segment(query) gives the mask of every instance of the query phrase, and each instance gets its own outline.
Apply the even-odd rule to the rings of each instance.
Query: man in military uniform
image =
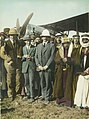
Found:
[[[6,37],[6,34],[3,32],[1,32],[0,35],[0,81],[2,82],[1,91],[2,99],[6,97],[7,97],[7,92],[6,79],[6,72],[4,64],[4,61],[1,54],[1,51],[5,41],[4,41]]]
[[[1,35],[3,34],[0,34],[0,99],[4,98],[3,97],[2,94],[2,90],[5,90],[6,88],[5,73],[4,70],[4,63],[2,58],[1,57],[1,51],[2,43],[3,41]]]
[[[6,39],[2,52],[2,54],[5,61],[5,66],[7,73],[7,77],[8,91],[8,96],[13,98],[11,99],[14,100],[16,96],[16,69],[18,69],[17,66],[18,59],[16,58],[18,57],[17,54],[17,48],[19,44],[20,46],[20,43],[18,39],[18,34],[16,29],[12,28],[13,29],[10,29],[9,33],[9,37],[7,41]]]

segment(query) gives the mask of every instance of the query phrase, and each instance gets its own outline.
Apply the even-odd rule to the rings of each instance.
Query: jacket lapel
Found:
[[[40,58],[42,56],[43,48],[43,44],[41,44],[39,48]]]
[[[47,43],[43,50],[43,54],[44,53],[48,50],[50,45],[49,46],[49,42],[48,45]]]
[[[27,55],[31,55],[33,53],[34,49],[35,48],[31,48],[27,49],[26,45],[25,47],[25,51]]]
[[[32,48],[30,48],[29,51],[29,55],[31,55],[32,54],[34,49]]]

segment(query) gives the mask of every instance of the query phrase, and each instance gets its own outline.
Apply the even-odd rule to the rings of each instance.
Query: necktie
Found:
[[[45,43],[43,43],[44,48],[45,47]]]

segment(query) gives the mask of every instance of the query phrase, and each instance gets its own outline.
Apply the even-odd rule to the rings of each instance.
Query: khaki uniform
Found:
[[[0,48],[0,98],[2,98],[2,99],[7,96],[6,87],[6,74],[4,65],[4,61],[1,57],[1,45]]]
[[[0,81],[2,81],[2,90],[6,90],[6,74],[4,65],[4,61],[1,57],[1,46],[0,48]]]
[[[18,42],[14,42],[12,45],[12,42],[9,40],[8,39],[5,43],[5,44],[2,48],[1,53],[5,63],[5,67],[7,72],[7,76],[8,88],[8,95],[16,95],[16,93],[19,89],[21,84],[21,56],[18,55],[18,54],[22,55],[21,54],[18,49],[19,47],[19,45],[22,45]],[[10,65],[9,62],[12,62]],[[16,85],[17,83],[17,87]]]
[[[9,39],[8,41],[6,41],[4,46],[2,46],[1,53],[4,60],[5,66],[7,73],[7,77],[8,91],[8,96],[15,95],[16,91],[15,93],[16,80],[15,75],[16,77],[16,47],[14,47],[14,46]],[[7,64],[10,62],[13,62],[11,64]]]

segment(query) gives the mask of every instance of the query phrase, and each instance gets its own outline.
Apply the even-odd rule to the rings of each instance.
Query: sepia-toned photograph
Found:
[[[89,119],[89,0],[0,0],[0,119]]]

